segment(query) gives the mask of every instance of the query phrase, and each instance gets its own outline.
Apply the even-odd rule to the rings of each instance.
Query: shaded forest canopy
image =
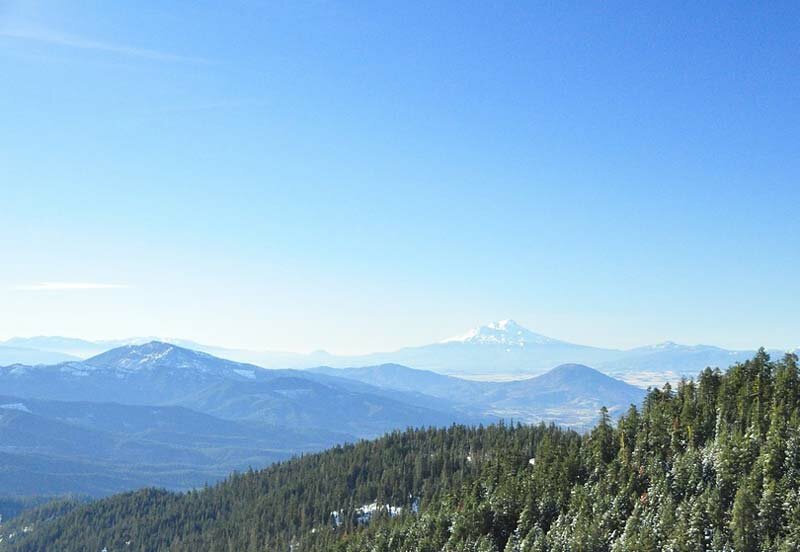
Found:
[[[340,551],[607,551],[678,550],[792,551],[800,549],[800,387],[797,356],[789,355],[775,362],[762,350],[752,359],[725,370],[705,369],[696,379],[650,391],[640,409],[633,406],[615,425],[604,410],[595,429],[583,435],[551,426],[497,425],[473,428],[456,425],[445,429],[413,429],[291,460],[261,470],[235,475],[213,487],[181,494],[150,489],[119,495],[89,504],[59,503],[34,510],[3,526],[0,550],[81,550]]]

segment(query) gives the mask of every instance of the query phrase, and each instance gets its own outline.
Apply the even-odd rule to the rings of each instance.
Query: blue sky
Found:
[[[800,155],[800,3],[638,3],[174,2],[0,2],[0,98],[3,131],[0,135],[0,336],[52,334],[104,338],[157,334],[241,347],[363,352],[436,341],[493,319],[512,317],[537,332],[581,343],[627,347],[667,340],[737,347],[798,347]]]

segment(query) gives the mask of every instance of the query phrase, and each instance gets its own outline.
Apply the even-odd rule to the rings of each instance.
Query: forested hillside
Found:
[[[4,547],[15,550],[187,550],[492,551],[611,551],[674,550],[795,551],[800,545],[800,386],[796,356],[789,355],[775,363],[762,350],[751,360],[734,366],[725,373],[708,368],[694,381],[650,391],[640,411],[633,407],[616,423],[604,411],[596,428],[584,435],[547,426],[498,425],[485,428],[452,427],[448,429],[410,430],[281,463],[262,471],[236,475],[213,488],[182,494],[148,490],[116,496],[90,504],[39,509],[1,528]]]

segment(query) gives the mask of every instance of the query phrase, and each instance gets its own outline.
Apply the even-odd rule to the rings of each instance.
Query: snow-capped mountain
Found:
[[[452,343],[456,342],[473,344],[494,345],[513,347],[523,347],[530,345],[564,344],[564,342],[533,332],[523,327],[513,320],[508,319],[475,328],[462,335],[443,340],[442,343]]]
[[[351,356],[333,355],[323,351],[306,354],[286,352],[230,349],[182,340],[167,340],[172,344],[216,356],[269,368],[289,368],[302,369],[320,366],[345,367],[378,365],[395,363],[445,374],[476,376],[499,379],[510,376],[521,377],[539,374],[559,364],[572,363],[589,364],[607,373],[620,375],[639,384],[661,384],[667,379],[674,380],[684,375],[691,377],[707,366],[725,367],[753,356],[756,350],[730,350],[708,345],[683,345],[671,341],[627,350],[594,347],[566,342],[531,331],[513,320],[508,319],[476,327],[458,336],[427,345],[408,347],[393,351]],[[36,338],[14,338],[0,345],[0,365],[18,363],[30,364],[47,363],[71,359],[69,355],[86,358],[121,345],[142,345],[152,340],[147,338],[92,342],[61,337],[40,337]],[[785,351],[771,350],[772,356],[781,356]]]
[[[529,330],[512,320],[505,320],[481,326],[462,335],[429,345],[402,348],[396,351],[349,357],[336,357],[328,359],[324,364],[336,367],[361,366],[394,363],[456,376],[484,376],[489,378],[510,375],[520,377],[534,375],[566,362],[577,362],[594,365],[619,355],[618,351],[574,344],[547,337]]]
[[[187,372],[197,375],[211,374],[226,377],[254,379],[257,371],[262,372],[261,368],[219,358],[203,352],[187,349],[170,343],[153,341],[139,345],[135,344],[118,347],[83,361],[80,365],[101,369],[115,371],[119,376],[136,372],[164,370]]]
[[[335,367],[364,366],[395,363],[450,375],[500,379],[507,376],[521,377],[540,374],[560,364],[581,364],[593,366],[606,373],[619,376],[638,385],[661,385],[667,381],[677,381],[681,376],[692,377],[708,366],[724,368],[752,357],[756,350],[731,350],[709,345],[685,345],[669,341],[653,345],[626,350],[587,346],[559,340],[531,331],[513,320],[508,319],[480,326],[465,333],[430,345],[404,348],[396,351],[351,357],[330,357],[323,364]],[[776,358],[782,356],[786,351],[770,350],[770,354]]]

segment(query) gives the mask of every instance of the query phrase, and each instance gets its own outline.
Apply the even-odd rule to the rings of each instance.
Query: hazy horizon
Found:
[[[75,339],[99,344],[108,343],[110,347],[115,347],[127,342],[133,343],[143,343],[149,341],[160,341],[190,348],[197,346],[235,350],[246,350],[254,352],[267,352],[309,355],[316,353],[324,353],[337,356],[352,356],[367,355],[375,353],[390,353],[395,350],[333,351],[321,348],[313,348],[305,350],[294,350],[278,349],[267,347],[238,347],[216,342],[202,342],[181,336],[135,335],[109,338],[92,338],[83,336],[67,335],[17,335],[13,336],[0,336],[0,345],[17,339],[56,338]],[[644,343],[630,347],[616,347],[600,344],[592,344],[593,347],[622,350],[630,350],[642,347],[670,344],[689,346],[721,346],[714,343],[681,343],[670,339],[666,339],[658,342]],[[417,343],[409,343],[397,348],[416,347],[456,341],[466,333],[462,332],[448,337]],[[787,346],[778,346],[756,345],[750,347],[730,348],[731,350],[754,351],[762,347],[769,350],[797,351],[800,346],[791,344]],[[519,324],[525,329],[546,337],[562,341],[559,336],[547,335],[525,325]],[[472,331],[504,321],[493,321],[487,323],[474,326],[468,330]],[[587,345],[586,343],[568,342],[577,345]],[[520,322],[512,319],[504,319],[507,321]]]

